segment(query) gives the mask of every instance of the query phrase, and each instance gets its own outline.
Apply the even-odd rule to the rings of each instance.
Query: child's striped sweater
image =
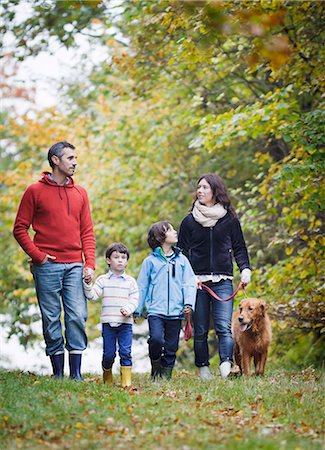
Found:
[[[113,325],[125,323],[133,324],[133,319],[132,315],[138,305],[138,289],[137,284],[134,278],[124,273],[118,276],[110,271],[106,274],[98,277],[94,284],[95,285],[89,285],[84,282],[84,291],[87,298],[91,301],[95,301],[101,297],[102,299],[102,311],[100,319],[100,323],[109,323]],[[119,310],[123,307],[128,311],[129,316],[125,317]]]

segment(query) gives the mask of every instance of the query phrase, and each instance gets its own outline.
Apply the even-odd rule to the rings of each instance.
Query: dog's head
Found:
[[[247,298],[243,300],[239,303],[239,308],[240,316],[239,314],[238,319],[240,326],[240,330],[243,332],[249,330],[255,324],[265,317],[265,310],[267,309],[267,305],[265,301],[260,299],[254,298]]]

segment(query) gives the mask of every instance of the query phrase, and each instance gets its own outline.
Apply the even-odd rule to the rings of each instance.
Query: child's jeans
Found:
[[[153,360],[158,360],[161,356],[161,365],[164,367],[168,367],[173,368],[175,363],[177,349],[178,351],[179,338],[181,327],[181,319],[175,319],[169,320],[156,316],[148,316],[149,332],[149,338],[148,342],[149,346],[149,357]]]
[[[105,369],[109,369],[112,368],[115,359],[116,353],[116,343],[118,343],[118,350],[120,358],[120,366],[132,366],[131,350],[132,342],[132,324],[122,324],[116,327],[112,327],[107,323],[103,323],[102,326],[103,348],[103,357],[102,364]]]

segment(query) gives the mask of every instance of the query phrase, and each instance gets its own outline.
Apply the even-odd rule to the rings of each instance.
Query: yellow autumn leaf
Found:
[[[301,279],[305,279],[309,274],[307,270],[303,270],[299,275],[300,280]]]
[[[292,254],[294,249],[291,247],[287,247],[285,250],[285,251],[287,255],[291,255]]]
[[[259,189],[259,192],[263,195],[265,195],[267,192],[267,188],[265,185],[263,186]]]
[[[297,257],[294,262],[295,262],[296,267],[298,264],[298,266],[302,264],[304,262],[304,258],[300,257]]]

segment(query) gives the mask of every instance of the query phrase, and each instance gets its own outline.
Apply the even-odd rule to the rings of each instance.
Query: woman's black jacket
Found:
[[[233,255],[235,259],[240,271],[246,268],[250,268],[249,258],[245,242],[239,220],[228,211],[226,215],[217,222],[215,226],[211,227],[204,227],[194,220],[192,213],[189,213],[182,221],[179,232],[178,245],[189,259],[195,274],[199,275],[216,274],[233,275]]]

